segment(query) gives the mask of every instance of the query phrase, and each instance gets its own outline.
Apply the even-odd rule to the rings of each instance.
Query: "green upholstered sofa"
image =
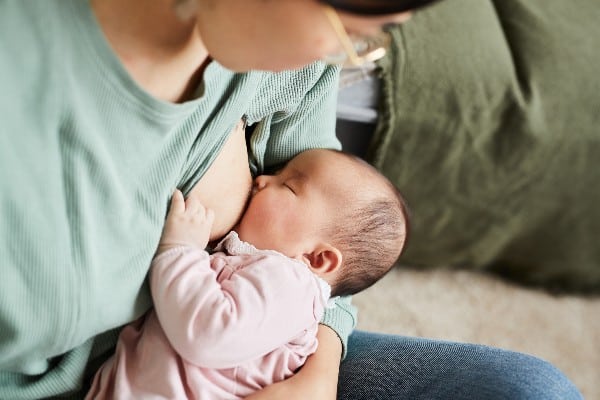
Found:
[[[404,194],[411,210],[413,231],[407,248],[399,263],[416,267],[448,266],[493,271],[522,283],[573,292],[600,292],[600,66],[600,4],[595,0],[446,0],[430,8],[416,13],[411,21],[392,31],[393,45],[387,57],[378,64],[381,88],[374,132],[365,156],[392,179]]]

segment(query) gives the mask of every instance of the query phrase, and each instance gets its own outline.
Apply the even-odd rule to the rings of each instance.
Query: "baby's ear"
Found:
[[[308,263],[312,271],[321,277],[328,275],[337,273],[342,264],[342,254],[337,248],[329,244],[324,243],[319,245],[311,252],[303,255],[304,260]]]

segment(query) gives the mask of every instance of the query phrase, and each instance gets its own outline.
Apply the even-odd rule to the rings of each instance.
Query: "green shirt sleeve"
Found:
[[[283,164],[302,151],[315,148],[342,149],[335,132],[337,93],[337,87],[339,80],[339,68],[325,65],[318,62],[296,71],[289,71],[275,74],[267,73],[261,89],[256,93],[257,98],[269,97],[274,112],[260,115],[252,107],[246,116],[249,124],[254,125],[252,135],[249,139],[249,158],[253,174],[257,175]],[[273,88],[283,87],[294,93],[295,99],[290,99],[287,91],[274,92]]]
[[[321,323],[329,327],[335,331],[342,343],[342,359],[346,357],[348,338],[352,331],[356,327],[357,319],[357,310],[351,303],[351,296],[345,296],[335,298],[335,308],[326,309],[323,317]]]

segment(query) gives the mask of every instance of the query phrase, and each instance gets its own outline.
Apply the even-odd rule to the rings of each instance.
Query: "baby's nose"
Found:
[[[268,180],[269,180],[269,176],[267,175],[261,175],[257,177],[256,177],[254,181],[254,184],[255,190],[260,190],[267,186]]]

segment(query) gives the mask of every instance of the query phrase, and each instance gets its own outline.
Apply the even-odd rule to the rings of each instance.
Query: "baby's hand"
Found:
[[[173,195],[158,248],[157,254],[161,253],[171,248],[179,246],[194,246],[204,249],[207,245],[209,240],[210,232],[214,219],[214,211],[207,209],[195,198],[189,198],[185,201],[181,191],[176,190]]]

